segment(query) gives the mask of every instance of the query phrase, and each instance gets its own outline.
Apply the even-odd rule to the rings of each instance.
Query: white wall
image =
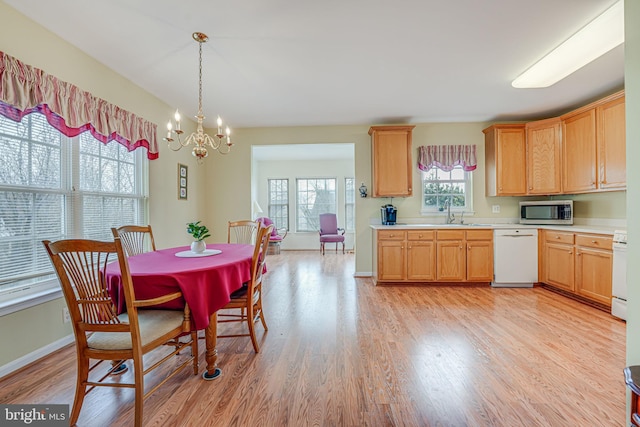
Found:
[[[636,164],[640,156],[640,123],[638,119],[640,115],[640,25],[640,2],[636,0],[625,0],[625,79],[627,143],[627,208],[626,212],[628,220],[628,259],[632,261],[628,263],[627,271],[628,289],[627,349],[627,365],[640,365],[640,334],[634,332],[640,329],[640,264],[633,261],[640,259],[640,223],[637,219],[640,211],[640,169]],[[623,381],[622,373],[612,372],[620,379],[621,385]],[[628,401],[627,406],[627,414],[630,407]]]
[[[254,169],[257,179],[256,196],[259,204],[263,210],[263,216],[268,216],[268,196],[267,179],[289,179],[289,205],[290,209],[289,224],[290,231],[281,245],[282,250],[314,250],[319,249],[319,237],[317,232],[296,232],[296,178],[337,178],[337,200],[336,211],[339,227],[345,228],[345,210],[344,206],[345,194],[345,178],[355,176],[354,159],[327,159],[313,160],[257,161]],[[348,250],[353,248],[354,231],[345,233],[345,245]],[[334,244],[325,245],[326,250],[333,250]]]

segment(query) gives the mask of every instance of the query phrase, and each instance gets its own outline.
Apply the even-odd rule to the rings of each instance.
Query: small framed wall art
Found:
[[[188,193],[188,167],[182,164],[178,164],[178,199],[182,199],[186,200]]]

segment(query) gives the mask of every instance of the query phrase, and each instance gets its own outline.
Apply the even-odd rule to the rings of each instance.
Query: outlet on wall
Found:
[[[500,213],[500,205],[492,205],[492,213]]]
[[[63,310],[62,314],[63,316],[63,322],[66,323],[70,323],[71,319],[70,320],[70,315],[69,311],[67,307],[64,307]]]

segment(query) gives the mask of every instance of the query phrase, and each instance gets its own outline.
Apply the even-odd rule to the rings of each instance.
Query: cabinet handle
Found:
[[[556,239],[560,239],[560,236],[555,236]]]
[[[569,254],[572,254],[572,251],[568,251]]]
[[[592,240],[591,243],[595,244],[599,243],[595,240]]]

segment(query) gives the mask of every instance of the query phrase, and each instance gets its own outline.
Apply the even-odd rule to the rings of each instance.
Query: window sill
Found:
[[[57,299],[62,297],[62,292],[57,279],[51,279],[36,285],[31,285],[25,288],[7,292],[4,294],[0,295],[0,316],[4,316],[50,301]]]

